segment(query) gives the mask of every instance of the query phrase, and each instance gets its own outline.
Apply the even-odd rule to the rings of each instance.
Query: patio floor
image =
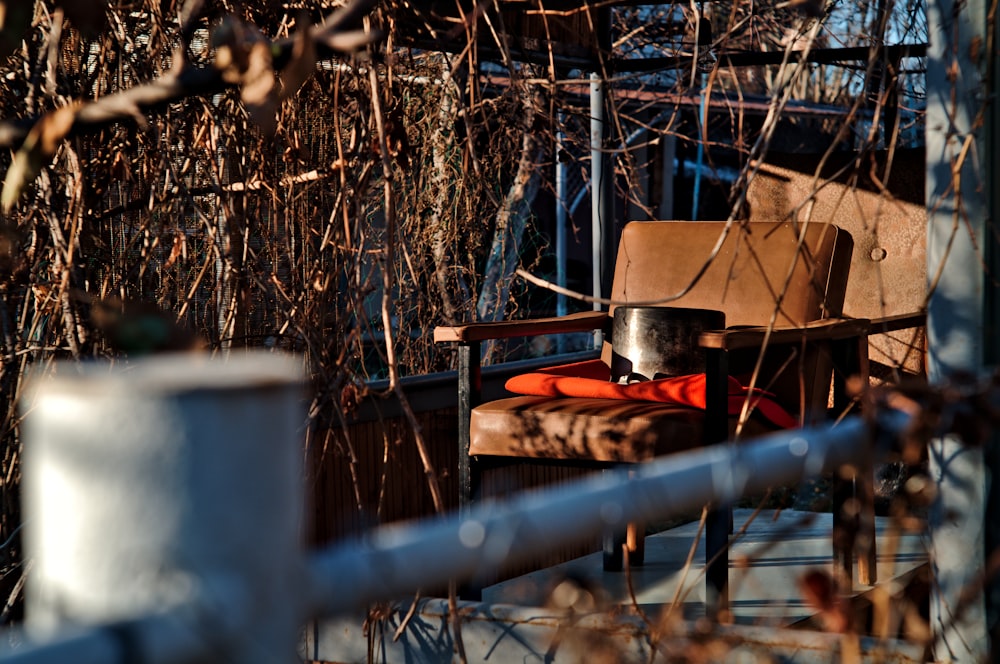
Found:
[[[646,618],[638,616],[626,584],[626,573],[603,573],[600,552],[484,588],[482,602],[458,602],[467,661],[509,664],[599,661],[577,648],[613,644],[615,657],[601,661],[645,663],[674,660],[666,651],[655,655],[650,649],[646,619],[659,620],[681,587],[678,621],[658,623],[671,628],[670,647],[682,648],[703,638],[710,624],[696,620],[704,614],[703,545],[699,542],[687,575],[682,572],[699,524],[690,523],[646,538],[646,564],[631,572],[636,601]],[[802,623],[815,612],[805,603],[798,581],[808,570],[831,570],[831,516],[827,513],[786,510],[761,512],[732,546],[731,569],[733,625],[711,628],[728,642],[739,643],[740,661],[790,661],[806,664],[840,661],[841,636]],[[306,659],[335,662],[392,664],[396,662],[445,663],[455,661],[449,602],[446,598],[423,598],[413,607],[405,599],[386,607],[384,619],[373,632],[364,614],[340,616],[310,624],[300,650]],[[879,583],[895,593],[927,561],[920,534],[895,534],[888,518],[877,519]],[[888,640],[861,637],[859,653],[851,653],[860,662],[924,662],[923,647],[899,634],[901,621],[894,601]],[[568,578],[591,590],[601,600],[593,607],[578,607],[584,615],[571,627],[576,638],[567,639],[566,610],[552,600],[552,589]],[[734,512],[735,527],[738,532],[754,512],[748,509]],[[864,611],[865,599],[851,608]],[[803,629],[782,629],[798,622]]]
[[[567,578],[592,593],[602,606],[622,605],[624,612],[635,611],[634,603],[648,615],[655,616],[678,598],[683,611],[680,617],[691,619],[704,615],[704,537],[700,538],[689,569],[683,570],[699,525],[694,522],[645,538],[645,565],[630,570],[636,603],[631,600],[625,573],[602,571],[602,554],[596,553],[487,587],[483,592],[484,603],[540,607],[550,604],[551,590]],[[832,570],[831,541],[832,519],[830,514],[788,510],[780,511],[766,510],[758,514],[744,533],[733,542],[730,561],[731,607],[735,624],[785,626],[804,620],[815,613],[803,598],[799,580],[810,570]],[[900,534],[887,517],[877,518],[878,581],[882,582],[908,575],[927,560],[923,540],[919,533]],[[753,515],[753,510],[741,509],[734,512],[734,532],[738,532]],[[864,592],[869,587],[855,587],[855,593]]]

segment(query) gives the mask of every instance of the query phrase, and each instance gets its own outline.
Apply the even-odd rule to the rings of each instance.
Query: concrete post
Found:
[[[987,174],[983,172],[984,137],[981,111],[986,102],[985,63],[972,45],[993,43],[988,34],[987,5],[983,0],[933,0],[927,5],[928,33],[926,138],[928,231],[927,246],[927,272],[931,287],[928,304],[928,372],[931,382],[942,384],[962,375],[978,376],[984,369],[984,285],[996,277],[984,273],[983,244],[988,235]],[[947,433],[930,443],[930,473],[938,485],[938,498],[930,513],[931,557],[935,582],[931,598],[931,626],[935,636],[934,656],[938,661],[985,662],[989,651],[982,587],[986,482],[982,449]]]
[[[255,663],[294,662],[298,632],[305,618],[302,597],[306,569],[301,539],[302,503],[301,430],[304,419],[301,367],[290,357],[259,353],[235,354],[227,362],[196,354],[161,356],[127,364],[57,365],[54,376],[36,380],[33,395],[25,403],[24,486],[26,550],[33,564],[26,602],[26,626],[36,638],[51,638],[77,627],[126,622],[141,616],[170,615],[191,644],[184,649],[203,653],[190,661]],[[122,638],[123,660],[151,646],[138,632]]]

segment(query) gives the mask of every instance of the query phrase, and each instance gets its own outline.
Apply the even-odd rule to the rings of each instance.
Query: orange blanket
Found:
[[[706,405],[705,374],[696,374],[638,382],[626,385],[610,382],[610,369],[601,360],[597,359],[542,369],[534,372],[516,376],[508,380],[505,386],[508,391],[518,394],[542,396],[558,396],[653,401],[689,406],[704,409]],[[752,391],[730,375],[729,380],[729,413],[736,416],[740,413],[748,396],[752,399],[750,405],[776,426],[783,428],[792,428],[798,425],[797,421],[765,392],[758,389]]]

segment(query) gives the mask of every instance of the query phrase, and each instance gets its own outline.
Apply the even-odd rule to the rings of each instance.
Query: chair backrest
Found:
[[[675,221],[644,221],[627,223],[620,241],[612,288],[612,299],[621,302],[654,301],[678,295],[663,305],[722,310],[726,315],[727,325],[768,325],[781,298],[775,325],[796,326],[842,313],[854,241],[847,232],[831,224],[812,224],[796,227],[789,223],[754,222],[743,226],[734,223],[725,236],[725,222]],[[712,250],[721,240],[721,247],[713,259]]]
[[[851,234],[831,224],[794,225],[789,223],[755,222],[744,225],[734,224],[727,232],[725,222],[653,221],[627,223],[621,238],[612,288],[612,300],[628,303],[662,301],[661,305],[720,310],[726,314],[726,326],[767,326],[773,321],[777,327],[797,326],[842,314],[853,249]],[[811,347],[803,353],[769,350],[759,365],[756,350],[739,351],[730,354],[730,371],[735,375],[747,375],[759,366],[762,376],[758,386],[766,387],[787,408],[809,422],[823,416],[827,407],[833,367],[829,351]],[[605,343],[603,358],[610,363],[610,345]]]

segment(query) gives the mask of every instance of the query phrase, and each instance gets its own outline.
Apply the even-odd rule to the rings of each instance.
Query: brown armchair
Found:
[[[803,424],[816,422],[849,405],[843,383],[850,375],[866,375],[868,321],[840,319],[854,244],[849,234],[834,225],[756,222],[744,225],[718,222],[660,221],[628,223],[620,239],[609,312],[586,312],[555,318],[437,327],[435,342],[458,342],[459,380],[459,463],[460,505],[467,507],[478,493],[481,473],[488,467],[524,460],[596,467],[639,462],[697,447],[766,432],[769,426],[748,408],[738,417],[729,415],[728,376],[737,376],[766,390]],[[624,303],[720,310],[725,313],[728,329],[701,333],[699,342],[705,354],[706,409],[662,403],[551,396],[513,396],[480,405],[480,342],[500,338],[609,329],[614,306]],[[706,538],[708,598],[724,603],[728,569],[729,507],[721,504],[710,513]],[[834,539],[835,559],[851,578],[854,536]],[[605,541],[605,569],[621,568],[621,534]],[[873,530],[858,569],[863,584],[874,581]],[[862,520],[835,509],[836,533],[856,533]],[[851,493],[868,496],[847,478],[833,498],[842,505]],[[640,564],[641,545],[630,548],[630,562]],[[602,360],[610,362],[610,346],[605,341]]]

